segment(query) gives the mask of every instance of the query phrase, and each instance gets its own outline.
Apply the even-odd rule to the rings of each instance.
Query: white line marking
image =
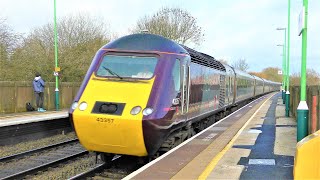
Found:
[[[249,159],[249,163],[247,164],[254,165],[275,165],[275,159]]]
[[[213,127],[209,130],[214,131],[223,131],[229,128],[230,127]]]
[[[214,133],[212,133],[210,134],[206,137],[201,140],[205,141],[209,141],[218,134]]]
[[[252,103],[257,101],[261,99],[264,99],[264,96],[261,97],[253,101],[246,105],[234,112],[230,114],[226,117],[224,118],[212,125],[207,128],[189,139],[185,141],[179,145],[169,151],[158,158],[154,160],[143,166],[137,170],[133,172],[124,178],[122,179],[124,180],[128,180],[132,178],[140,173],[151,166],[167,156],[173,152],[191,141],[205,132],[216,125],[220,123],[235,113],[239,111],[247,106]]]
[[[247,132],[249,133],[256,134],[263,133],[261,132],[263,131],[259,130],[252,129]]]

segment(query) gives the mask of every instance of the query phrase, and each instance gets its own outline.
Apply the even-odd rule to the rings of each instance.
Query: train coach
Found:
[[[88,150],[102,153],[103,160],[109,160],[116,154],[150,157],[166,151],[213,123],[241,104],[251,99],[266,93],[280,89],[280,83],[268,81],[235,69],[228,65],[224,65],[207,54],[201,53],[158,35],[148,34],[134,34],[117,39],[102,47],[96,54],[69,111],[71,121],[81,144]]]

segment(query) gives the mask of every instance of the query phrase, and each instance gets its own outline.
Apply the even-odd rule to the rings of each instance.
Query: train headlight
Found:
[[[133,107],[130,113],[133,115],[136,115],[140,112],[142,108],[140,106],[137,106]]]
[[[153,112],[153,109],[151,108],[145,108],[142,113],[144,113],[142,114],[146,116],[149,115]]]
[[[85,102],[81,102],[79,106],[79,110],[83,111],[87,108],[88,104]]]
[[[71,107],[74,111],[78,106],[78,102],[74,102]]]

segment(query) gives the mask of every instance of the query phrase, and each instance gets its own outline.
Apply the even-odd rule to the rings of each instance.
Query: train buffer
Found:
[[[285,106],[283,105],[280,93],[271,93],[254,101],[215,124],[170,151],[159,158],[144,166],[126,177],[125,179],[262,179],[293,179],[293,173],[294,159],[296,148],[296,121],[292,118],[285,117]]]

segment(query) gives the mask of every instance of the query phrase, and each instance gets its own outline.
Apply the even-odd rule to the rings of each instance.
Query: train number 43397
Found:
[[[114,123],[114,119],[106,118],[102,118],[98,117],[97,119],[96,117],[96,121],[106,123]]]

